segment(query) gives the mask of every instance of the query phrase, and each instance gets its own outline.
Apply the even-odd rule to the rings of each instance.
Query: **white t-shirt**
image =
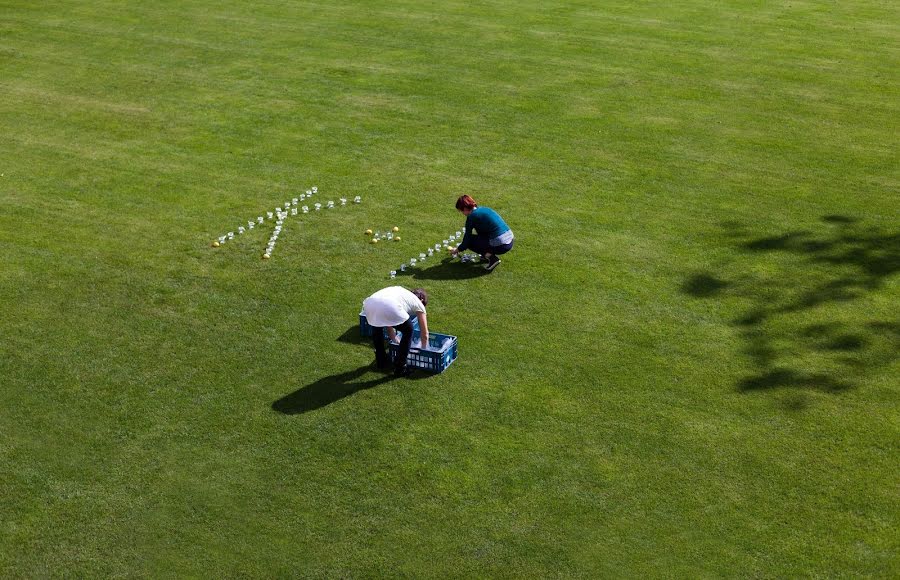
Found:
[[[383,288],[364,300],[363,308],[369,325],[376,327],[396,326],[403,323],[418,313],[426,311],[420,299],[408,290],[400,286]]]

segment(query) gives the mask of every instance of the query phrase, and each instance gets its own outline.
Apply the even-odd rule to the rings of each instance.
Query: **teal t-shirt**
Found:
[[[469,248],[471,243],[472,231],[474,228],[478,235],[486,236],[490,239],[496,238],[509,231],[509,227],[495,211],[486,207],[476,207],[467,217],[466,221],[464,238],[458,247],[458,251],[463,251]]]

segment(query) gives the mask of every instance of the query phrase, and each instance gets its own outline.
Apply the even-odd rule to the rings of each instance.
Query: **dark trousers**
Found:
[[[507,244],[496,246],[491,246],[488,237],[484,235],[475,235],[470,239],[469,249],[483,256],[486,253],[490,253],[496,255],[504,254],[512,249],[514,240]]]
[[[397,360],[395,362],[395,368],[402,368],[406,366],[409,351],[414,330],[411,318],[403,323],[394,327],[398,331],[402,332]],[[383,368],[388,365],[389,359],[385,350],[383,328],[374,327],[372,334],[377,367]]]

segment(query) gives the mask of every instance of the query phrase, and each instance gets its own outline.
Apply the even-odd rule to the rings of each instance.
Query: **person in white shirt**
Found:
[[[399,346],[399,353],[393,370],[396,376],[408,376],[411,371],[407,366],[407,360],[413,333],[413,316],[418,319],[422,348],[428,348],[428,334],[426,310],[428,299],[426,291],[420,287],[411,291],[399,286],[391,286],[378,291],[364,300],[363,307],[368,324],[373,327],[373,343],[375,350],[376,365],[380,368],[387,368],[389,363],[384,346],[383,328],[387,329],[388,337],[392,342],[396,342],[396,331],[400,330],[402,334]]]

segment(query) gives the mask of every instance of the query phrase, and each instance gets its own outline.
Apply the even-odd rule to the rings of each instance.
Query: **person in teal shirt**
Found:
[[[498,256],[506,253],[512,249],[514,240],[513,232],[498,214],[492,209],[485,207],[479,207],[473,198],[467,195],[461,195],[456,202],[456,208],[466,216],[465,232],[462,242],[451,252],[455,256],[465,250],[469,249],[481,255],[487,262],[483,268],[491,272],[501,261]]]

